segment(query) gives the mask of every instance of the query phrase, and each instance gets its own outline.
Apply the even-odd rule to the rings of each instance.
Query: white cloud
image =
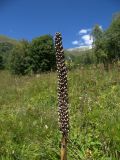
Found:
[[[74,45],[78,46],[85,45],[83,44],[85,43],[80,40],[78,40],[80,41],[76,40],[71,43]]]
[[[78,33],[79,35],[83,34],[86,34],[92,30],[89,28],[87,29],[81,29]]]
[[[86,47],[84,46],[89,47],[91,48],[92,46],[93,41],[93,37],[89,34],[84,34],[86,35],[81,35],[80,38],[80,40],[76,40],[72,42],[72,44],[77,46],[80,47]]]
[[[102,31],[103,29],[103,28],[101,24],[100,26],[99,26]]]
[[[76,48],[81,48],[82,49],[83,48],[84,50],[85,47],[91,49],[92,48],[93,38],[91,34],[90,36],[92,29],[90,28],[85,28],[81,29],[78,33],[78,39],[72,42],[72,43],[75,47]],[[102,29],[102,25],[100,25],[101,30]]]
[[[71,43],[74,45],[78,45],[79,43],[80,42],[76,40]]]
[[[79,34],[86,34],[87,33],[87,29],[81,29],[79,32]]]
[[[82,46],[84,45],[84,42],[79,42],[79,45]]]
[[[84,43],[84,45],[89,46],[91,46],[93,42],[93,37],[89,34],[85,34],[87,35],[84,35],[81,37]]]

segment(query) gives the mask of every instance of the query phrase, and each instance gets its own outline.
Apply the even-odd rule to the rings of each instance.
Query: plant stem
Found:
[[[63,135],[61,142],[61,160],[67,160],[67,138]]]

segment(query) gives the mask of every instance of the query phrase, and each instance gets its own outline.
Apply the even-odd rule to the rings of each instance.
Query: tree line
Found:
[[[54,70],[56,69],[54,41],[52,36],[50,35],[43,35],[45,36],[38,37],[34,39],[30,42],[26,40],[22,40],[18,42],[14,43],[6,42],[0,42],[0,69],[8,68],[13,74],[19,74],[23,75],[28,74],[32,74]],[[105,30],[102,29],[98,24],[93,27],[91,34],[93,38],[93,45],[92,49],[85,51],[80,52],[79,56],[75,56],[74,54],[66,53],[66,61],[68,65],[68,67],[75,67],[78,65],[82,65],[99,64],[103,63],[105,69],[108,69],[109,64],[113,64],[120,60],[120,13],[116,14],[115,14],[109,27]]]
[[[103,31],[101,27],[99,25],[95,25],[92,32],[93,38],[93,51],[96,57],[97,63],[103,63],[105,68],[108,69],[108,65],[111,64],[113,64],[120,60],[120,13],[116,14],[115,14],[112,20],[112,22],[107,30]]]
[[[32,40],[32,42],[30,42],[26,40],[22,40],[15,44],[16,45],[11,45],[11,47],[8,46],[11,44],[7,43],[0,43],[1,54],[0,55],[0,67],[1,69],[6,68],[10,70],[12,74],[20,74],[18,75],[33,74],[40,73],[40,72],[53,70],[56,68],[55,65],[55,52],[53,38],[51,35],[43,35],[45,36],[38,37]],[[5,47],[6,45],[7,47],[7,48]]]

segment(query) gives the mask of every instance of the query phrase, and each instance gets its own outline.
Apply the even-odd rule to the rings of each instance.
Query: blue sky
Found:
[[[30,40],[33,38],[46,34],[50,34],[54,36],[55,32],[60,31],[63,36],[63,42],[64,48],[69,48],[86,46],[90,46],[92,42],[92,38],[90,36],[91,29],[95,24],[99,24],[105,30],[109,25],[111,21],[112,17],[114,13],[120,11],[120,0],[0,0],[0,18],[1,22],[0,27],[0,34],[6,35],[18,39],[24,38]]]

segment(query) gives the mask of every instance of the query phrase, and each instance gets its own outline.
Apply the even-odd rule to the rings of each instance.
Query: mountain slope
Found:
[[[13,45],[17,43],[18,41],[12,38],[2,35],[0,35],[0,43],[9,43],[13,44]]]

